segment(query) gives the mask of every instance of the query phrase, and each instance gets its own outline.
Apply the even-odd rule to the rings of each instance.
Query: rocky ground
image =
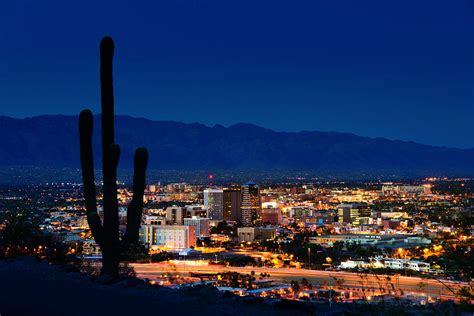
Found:
[[[19,315],[124,315],[235,315],[287,315],[294,314],[295,310],[263,304],[251,298],[247,300],[231,295],[226,295],[211,287],[200,287],[181,290],[173,290],[149,285],[136,279],[126,279],[113,285],[105,285],[77,272],[72,272],[65,266],[56,266],[43,262],[38,263],[31,259],[19,259],[12,261],[0,261],[0,316]],[[302,308],[299,313],[307,314]]]
[[[235,315],[243,316],[248,315],[364,315],[432,315],[435,310],[408,310],[395,307],[381,309],[351,304],[336,304],[331,307],[327,304],[301,303],[294,301],[266,301],[251,297],[242,298],[234,295],[218,292],[214,287],[198,286],[193,288],[174,290],[150,285],[138,279],[128,278],[112,285],[104,285],[91,277],[83,275],[65,265],[51,265],[47,263],[24,258],[13,260],[0,260],[0,316],[21,315],[79,315],[83,316],[106,315]],[[439,314],[449,315],[451,310]]]

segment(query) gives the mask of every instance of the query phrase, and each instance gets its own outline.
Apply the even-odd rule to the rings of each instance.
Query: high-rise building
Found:
[[[349,223],[355,225],[368,224],[371,216],[371,211],[366,204],[362,203],[353,203],[351,204],[341,204],[337,206],[338,216],[338,222],[343,223]]]
[[[184,225],[187,226],[195,226],[196,234],[197,237],[208,237],[209,235],[209,219],[207,218],[202,218],[194,216],[195,217],[189,218],[185,218],[184,221]]]
[[[244,226],[251,226],[257,219],[257,215],[260,214],[261,206],[261,202],[260,197],[259,188],[256,184],[252,182],[248,182],[242,186],[242,192],[241,215],[241,220]]]
[[[205,189],[204,192],[204,206],[208,211],[208,218],[212,220],[223,220],[223,190],[217,189]]]
[[[223,219],[227,221],[241,221],[241,216],[240,212],[242,196],[241,195],[241,187],[232,187],[223,189],[223,208],[224,206],[223,215]]]

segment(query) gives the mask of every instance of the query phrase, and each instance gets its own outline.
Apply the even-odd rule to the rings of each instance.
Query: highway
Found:
[[[249,267],[229,267],[222,265],[209,265],[205,262],[198,263],[197,261],[170,261],[172,262],[147,264],[132,264],[136,272],[138,277],[153,279],[164,273],[178,273],[182,275],[188,275],[192,272],[197,273],[216,273],[228,271],[233,271],[248,274],[254,271],[257,276],[261,273],[269,273],[271,279],[282,281],[300,280],[304,277],[314,285],[319,285],[323,284],[336,287],[342,287],[343,289],[359,291],[363,288],[371,293],[380,293],[379,288],[390,289],[403,290],[404,294],[410,294],[436,296],[445,299],[455,299],[454,295],[447,287],[456,292],[463,286],[467,286],[467,283],[448,281],[443,281],[446,286],[433,279],[423,279],[415,277],[396,276],[391,276],[389,281],[386,280],[386,276],[364,275],[350,272],[310,270],[303,269],[289,268]],[[425,285],[420,287],[421,282]]]

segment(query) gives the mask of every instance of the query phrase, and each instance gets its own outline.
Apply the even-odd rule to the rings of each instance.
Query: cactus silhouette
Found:
[[[139,229],[141,221],[146,172],[148,161],[148,152],[146,148],[138,148],[135,153],[134,160],[133,197],[127,209],[127,228],[124,236],[120,239],[119,228],[117,190],[117,168],[120,155],[120,147],[114,143],[114,105],[113,86],[112,63],[114,51],[114,43],[111,37],[104,37],[100,44],[100,72],[102,113],[101,117],[102,125],[102,162],[103,184],[103,202],[104,218],[102,222],[97,212],[97,205],[92,147],[93,117],[91,110],[84,110],[80,113],[79,122],[80,144],[80,155],[83,183],[83,190],[88,222],[94,238],[101,248],[102,254],[102,274],[114,279],[118,278],[120,258],[120,253],[132,244],[138,242]]]

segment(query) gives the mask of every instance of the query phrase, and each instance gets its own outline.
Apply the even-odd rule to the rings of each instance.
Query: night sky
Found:
[[[322,0],[300,1],[228,1],[224,0],[208,1],[176,0],[141,2],[137,1],[30,1],[16,0],[0,2],[0,115],[23,117],[45,114],[76,114],[86,106],[99,113],[98,47],[101,36],[110,35],[116,40],[115,79],[117,113],[159,120],[171,120],[228,126],[240,122],[247,122],[281,131],[315,130],[349,132],[365,136],[376,136],[458,147],[474,147],[474,2],[469,0],[344,1]]]

